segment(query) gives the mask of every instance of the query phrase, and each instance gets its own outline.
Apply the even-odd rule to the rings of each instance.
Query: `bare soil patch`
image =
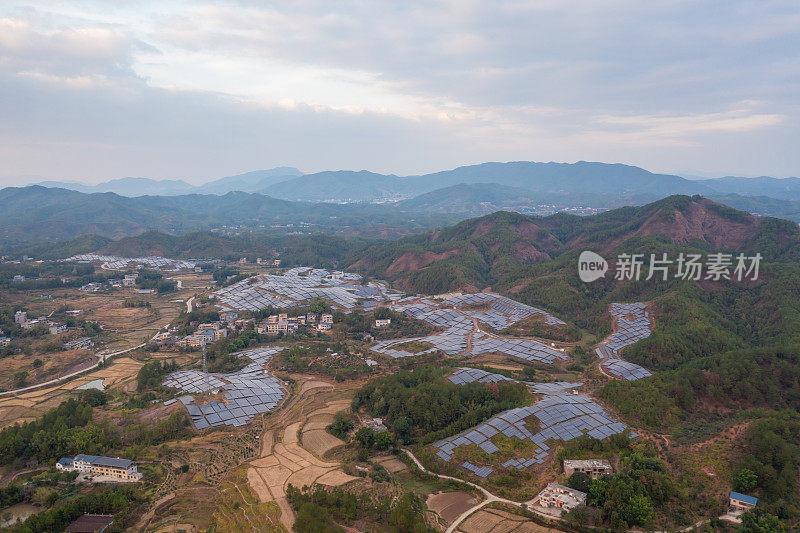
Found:
[[[462,491],[454,492],[442,492],[430,495],[427,499],[427,504],[428,508],[435,512],[445,520],[449,524],[466,511],[479,503],[477,499],[470,494]]]

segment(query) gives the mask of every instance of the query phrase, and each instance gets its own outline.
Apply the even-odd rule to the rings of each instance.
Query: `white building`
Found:
[[[533,499],[533,504],[545,508],[554,508],[564,510],[569,510],[579,505],[586,503],[586,494],[580,491],[555,483],[550,483]]]
[[[80,454],[73,458],[62,457],[56,464],[56,469],[60,471],[77,471],[81,473],[89,473],[95,476],[99,476],[110,477],[120,481],[139,481],[143,475],[138,472],[138,467],[134,462],[127,459],[105,457],[103,456],[93,456]]]
[[[390,325],[391,323],[391,319],[376,319],[374,325],[377,328],[385,327]]]

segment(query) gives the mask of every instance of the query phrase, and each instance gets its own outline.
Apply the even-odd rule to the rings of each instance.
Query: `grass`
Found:
[[[395,349],[402,350],[410,353],[417,354],[435,347],[430,343],[422,341],[408,341],[403,343],[396,345],[391,348]]]

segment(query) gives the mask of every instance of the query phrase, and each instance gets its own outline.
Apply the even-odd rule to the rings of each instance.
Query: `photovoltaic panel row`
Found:
[[[526,458],[512,458],[503,463],[504,467],[522,469],[546,460],[550,449],[546,442],[551,439],[567,441],[586,434],[600,439],[623,432],[628,428],[622,423],[614,420],[601,406],[585,395],[564,392],[581,384],[560,382],[562,383],[530,384],[531,388],[545,396],[534,405],[509,410],[499,414],[473,428],[435,443],[436,455],[444,461],[450,461],[459,446],[475,445],[489,455],[500,450],[492,440],[501,435],[506,438],[515,438],[532,442],[536,448],[535,454]],[[458,369],[450,379],[457,384],[486,380],[486,373],[472,369]],[[481,477],[486,477],[493,471],[489,468],[464,462],[463,466]],[[534,434],[525,422],[532,418],[538,419],[540,429]]]
[[[152,269],[174,271],[184,269],[194,269],[198,261],[192,260],[182,260],[172,259],[156,256],[151,256],[130,258],[93,254],[80,254],[71,257],[65,260],[71,262],[103,262],[106,269],[121,270],[128,268],[129,264],[134,263]]]
[[[648,313],[646,309],[646,304],[638,302],[636,303],[612,303],[609,309],[611,314],[615,317],[616,331],[609,336],[605,343],[599,346],[596,351],[602,362],[603,367],[612,375],[628,380],[635,380],[653,375],[648,370],[634,363],[624,361],[621,357],[621,351],[628,346],[648,337],[651,333],[651,326]]]
[[[186,396],[181,398],[181,402],[185,405],[192,421],[197,429],[226,425],[231,426],[241,426],[256,415],[270,411],[278,405],[285,395],[279,380],[270,376],[264,368],[270,358],[284,348],[281,347],[251,349],[235,354],[239,357],[248,357],[252,361],[238,372],[228,374],[212,373],[207,374],[197,371],[176,371],[165,377],[164,385],[177,388],[183,391],[196,394],[220,390],[224,398],[224,402],[215,401],[201,405],[195,404],[195,398]]]

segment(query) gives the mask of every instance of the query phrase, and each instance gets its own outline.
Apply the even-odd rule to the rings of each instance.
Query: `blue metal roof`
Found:
[[[732,491],[730,494],[730,498],[754,505],[757,505],[758,498]]]

